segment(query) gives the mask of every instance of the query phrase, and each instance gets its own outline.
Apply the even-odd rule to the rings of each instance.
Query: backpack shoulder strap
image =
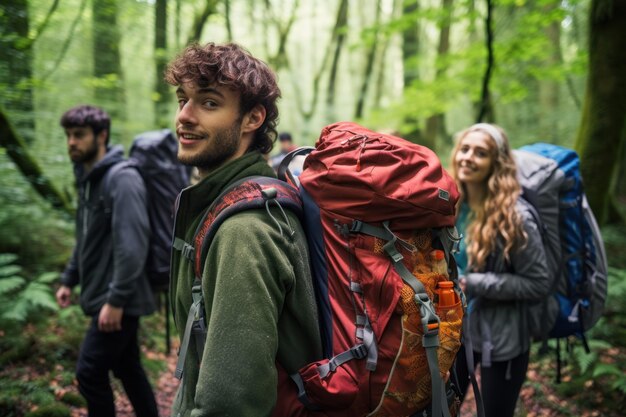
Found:
[[[194,235],[193,244],[188,243],[178,238],[174,238],[174,249],[182,251],[182,255],[186,257],[194,263],[195,278],[192,288],[193,303],[190,309],[181,344],[175,374],[176,378],[181,379],[188,346],[192,337],[195,339],[197,351],[203,352],[206,335],[206,326],[204,322],[204,306],[202,292],[202,273],[205,257],[211,242],[220,225],[229,217],[244,210],[265,208],[271,218],[275,221],[278,228],[283,235],[283,228],[270,212],[270,208],[273,204],[279,208],[290,228],[290,237],[294,232],[282,207],[293,212],[302,219],[302,203],[298,190],[283,181],[269,177],[256,176],[245,178],[230,185],[217,197],[207,210],[198,226]]]
[[[186,243],[179,239],[175,240],[174,245],[175,249],[182,250],[183,254],[194,263],[194,269],[196,277],[201,277],[205,256],[214,237],[221,224],[229,217],[237,213],[251,209],[265,208],[276,224],[281,233],[286,232],[293,236],[293,230],[284,231],[281,225],[273,216],[270,211],[270,206],[277,206],[281,211],[289,226],[289,222],[284,212],[285,208],[302,218],[302,202],[298,190],[285,182],[272,177],[255,176],[244,178],[228,186],[215,200],[207,210],[197,228],[192,242]]]
[[[121,171],[127,168],[131,168],[136,169],[135,164],[131,161],[126,159],[121,161],[110,167],[104,175],[102,179],[101,196],[104,206],[105,214],[108,215],[112,214],[111,183],[112,179]]]

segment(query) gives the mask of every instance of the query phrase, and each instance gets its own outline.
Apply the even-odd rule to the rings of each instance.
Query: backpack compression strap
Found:
[[[202,288],[202,272],[206,255],[212,240],[220,225],[229,217],[244,210],[265,208],[283,236],[283,228],[270,211],[271,206],[277,206],[281,212],[290,230],[286,231],[289,239],[295,233],[288,220],[284,208],[294,212],[298,217],[302,218],[302,203],[297,190],[283,181],[269,177],[256,176],[244,178],[232,184],[220,194],[207,210],[194,235],[193,245],[179,238],[174,239],[173,247],[194,264],[195,279],[192,288],[192,294],[193,302],[190,308],[184,334],[181,343],[175,374],[178,379],[182,378],[183,368],[189,344],[193,336],[199,355],[203,351],[206,337],[206,324]]]
[[[415,292],[414,301],[419,308],[423,330],[422,344],[425,349],[431,377],[431,386],[432,399],[431,408],[433,417],[450,417],[444,382],[440,375],[437,351],[439,344],[439,333],[440,319],[437,315],[434,306],[423,285],[406,267],[402,262],[403,256],[398,250],[396,244],[399,244],[409,250],[416,250],[411,244],[397,237],[389,228],[389,222],[384,222],[382,228],[358,221],[354,221],[350,229],[350,233],[363,233],[387,241],[383,248],[392,261],[394,268],[406,284],[410,286]]]

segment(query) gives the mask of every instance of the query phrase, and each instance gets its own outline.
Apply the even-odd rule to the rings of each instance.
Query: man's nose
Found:
[[[177,120],[179,124],[195,124],[196,118],[194,107],[192,102],[188,101],[179,110],[177,116]]]

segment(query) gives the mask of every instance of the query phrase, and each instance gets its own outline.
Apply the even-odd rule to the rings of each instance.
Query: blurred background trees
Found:
[[[239,42],[277,71],[282,92],[279,131],[290,131],[298,145],[313,145],[324,125],[341,120],[355,120],[369,127],[390,132],[433,148],[446,164],[455,132],[477,121],[491,121],[506,128],[514,147],[541,140],[576,148],[580,153],[587,192],[594,211],[604,226],[614,282],[623,282],[625,266],[620,251],[626,243],[624,220],[626,213],[626,2],[620,0],[182,0],[3,0],[0,6],[0,249],[0,298],[22,306],[19,314],[7,315],[0,309],[0,336],[5,336],[8,329],[47,316],[41,312],[55,308],[39,290],[52,287],[49,272],[59,272],[72,246],[74,192],[73,176],[59,119],[67,108],[86,103],[102,106],[113,116],[112,142],[128,146],[136,133],[172,126],[176,104],[171,88],[161,80],[166,63],[190,42]],[[21,294],[33,294],[29,288],[37,289],[35,301],[18,303]],[[614,321],[625,308],[614,305],[609,315]],[[617,295],[626,290],[613,284]],[[14,343],[5,337],[0,345]]]

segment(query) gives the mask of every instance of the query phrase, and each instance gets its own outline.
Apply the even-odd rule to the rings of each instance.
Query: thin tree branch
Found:
[[[487,65],[483,79],[480,106],[477,118],[477,122],[483,121],[486,115],[490,113],[490,96],[489,85],[494,65],[493,36],[492,20],[493,6],[492,0],[486,0],[487,4],[487,14],[485,22],[487,57]]]
[[[51,70],[42,77],[42,81],[45,81],[57,70],[65,56],[73,39],[76,28],[77,27],[86,6],[86,0],[82,0],[79,9],[78,13],[71,25],[68,35],[54,64]]]

